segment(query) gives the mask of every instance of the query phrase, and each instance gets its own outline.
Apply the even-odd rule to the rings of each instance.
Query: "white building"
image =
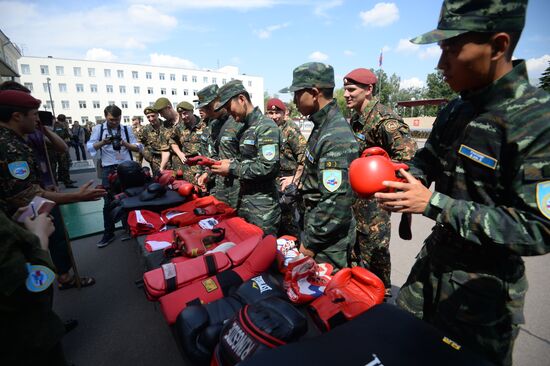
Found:
[[[21,83],[31,90],[34,97],[42,100],[41,109],[52,111],[52,100],[54,114],[64,114],[73,121],[77,120],[81,122],[103,120],[103,109],[110,104],[115,104],[123,110],[123,122],[129,123],[133,116],[143,116],[143,109],[151,105],[160,97],[165,97],[172,101],[174,107],[181,101],[193,102],[196,98],[196,92],[209,85],[215,83],[221,86],[227,82],[235,79],[242,80],[245,87],[251,95],[253,104],[263,109],[263,99],[264,83],[262,77],[239,74],[238,67],[228,66],[215,70],[201,70],[97,61],[62,59],[50,57],[34,57],[24,56],[17,60]]]
[[[9,38],[0,30],[0,82],[7,80],[14,80],[18,81],[19,74],[17,72],[18,68],[17,65],[17,61],[21,56],[21,52],[18,46],[11,42]]]

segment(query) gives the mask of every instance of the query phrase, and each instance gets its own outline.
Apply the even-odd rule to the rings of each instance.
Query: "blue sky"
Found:
[[[428,73],[434,70],[439,54],[438,46],[414,46],[406,40],[436,27],[442,0],[399,0],[386,2],[350,0],[155,0],[76,1],[72,0],[40,1],[0,1],[0,11],[2,18],[0,29],[29,56],[51,56],[209,69],[227,65],[239,66],[241,73],[264,76],[266,89],[271,95],[291,82],[293,67],[308,61],[319,61],[331,64],[335,69],[337,87],[341,87],[342,76],[356,67],[378,67],[379,53],[383,50],[383,69],[390,74],[395,73],[401,77],[402,86],[422,86]],[[531,0],[528,7],[527,24],[515,54],[516,58],[527,59],[531,80],[538,80],[550,60],[550,27],[548,23],[550,0]]]

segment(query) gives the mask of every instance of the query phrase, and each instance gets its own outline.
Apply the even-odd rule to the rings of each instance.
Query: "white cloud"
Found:
[[[387,52],[391,50],[391,47],[390,47],[386,45],[384,45],[382,49],[383,52]]]
[[[315,51],[309,55],[309,59],[314,61],[318,61],[319,62],[324,61],[328,59],[328,55],[323,53],[319,51]]]
[[[419,56],[422,59],[428,59],[439,58],[441,54],[441,50],[439,46],[428,46],[430,47],[420,49]]]
[[[192,61],[178,57],[164,54],[153,53],[149,55],[150,57],[150,64],[156,66],[176,67],[196,69],[197,67]]]
[[[86,53],[85,59],[89,60],[98,61],[114,61],[118,58],[112,52],[101,48],[91,48],[93,49],[89,49]]]
[[[408,38],[403,38],[405,39],[400,39],[396,48],[396,52],[407,53],[413,53],[417,52],[420,48],[420,46],[416,44],[411,43]]]
[[[538,58],[532,58],[527,60],[526,63],[529,79],[532,85],[538,86],[541,75],[546,69],[549,65],[550,59],[550,55],[546,54]]]
[[[364,26],[381,27],[387,26],[395,22],[399,19],[399,10],[395,3],[377,3],[371,10],[360,12],[359,16],[362,20]]]
[[[128,10],[129,19],[128,17],[127,20],[133,23],[142,25],[147,24],[153,19],[155,26],[159,26],[167,28],[172,28],[177,26],[178,22],[176,18],[172,16],[163,13],[156,9],[151,6],[138,4],[130,6]]]
[[[272,32],[285,28],[289,26],[289,23],[285,23],[281,24],[278,24],[269,26],[263,29],[253,31],[260,39],[266,39],[270,37]]]
[[[329,18],[330,16],[328,13],[329,10],[342,5],[343,4],[343,0],[331,0],[333,1],[324,2],[319,4],[315,6],[314,13],[315,15],[320,17]]]
[[[347,56],[354,56],[355,54],[356,53],[350,50],[344,50],[344,55]]]
[[[140,4],[149,4],[157,6],[164,9],[203,9],[226,8],[240,10],[246,10],[250,9],[271,7],[278,4],[287,2],[286,1],[276,0],[184,0],[186,1],[178,0],[132,0],[132,2]]]
[[[424,82],[418,78],[417,77],[414,77],[400,81],[400,88],[405,89],[413,87],[417,88],[421,88],[424,87]]]

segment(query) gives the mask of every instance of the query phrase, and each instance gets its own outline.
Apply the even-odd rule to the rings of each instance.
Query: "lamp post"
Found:
[[[51,87],[50,83],[51,79],[48,76],[47,81],[47,82],[49,97],[53,115],[55,118],[56,114],[55,116],[54,106],[51,93]]]

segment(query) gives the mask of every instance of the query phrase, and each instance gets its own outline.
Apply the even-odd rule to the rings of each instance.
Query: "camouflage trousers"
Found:
[[[215,180],[215,184],[210,193],[212,195],[217,199],[228,204],[231,208],[236,208],[238,203],[239,197],[240,185],[238,180],[231,177],[225,177],[217,175],[211,175],[211,179],[214,178]]]
[[[198,166],[190,166],[182,163],[180,159],[176,156],[172,158],[172,169],[175,171],[181,170],[183,174],[183,178],[182,179],[191,183],[195,184],[196,182],[195,175],[201,173],[201,168]]]
[[[397,299],[398,306],[448,333],[449,337],[460,344],[468,347],[498,365],[512,365],[513,344],[518,334],[520,324],[524,322],[523,313],[524,298],[528,287],[523,260],[518,256],[501,248],[488,248],[474,244],[468,245],[453,243],[448,240],[435,240],[432,233],[419,254],[406,282],[401,289]]]
[[[380,278],[387,289],[391,289],[391,260],[389,247],[390,243],[391,229],[391,224],[390,213],[379,208],[375,199],[358,199],[354,204],[354,212],[357,222],[357,238],[353,249],[352,258],[352,262],[362,266],[369,270]]]
[[[354,243],[356,239],[355,220],[352,219],[349,226],[347,234],[327,247],[319,251],[317,251],[314,258],[317,263],[330,263],[334,268],[333,274],[337,272],[337,271],[350,265],[351,251]]]
[[[279,229],[281,214],[277,193],[271,194],[261,192],[263,193],[241,194],[237,211],[238,215],[247,221],[261,228],[266,235],[276,235]]]
[[[70,183],[71,179],[70,178],[69,170],[70,166],[70,158],[67,152],[61,153],[55,153],[55,158],[51,160],[52,167],[52,171],[55,173],[57,169],[57,179],[58,183]]]
[[[161,155],[159,154],[154,154],[150,152],[145,151],[143,157],[149,164],[151,168],[151,172],[154,177],[156,174],[160,169],[161,159]]]

